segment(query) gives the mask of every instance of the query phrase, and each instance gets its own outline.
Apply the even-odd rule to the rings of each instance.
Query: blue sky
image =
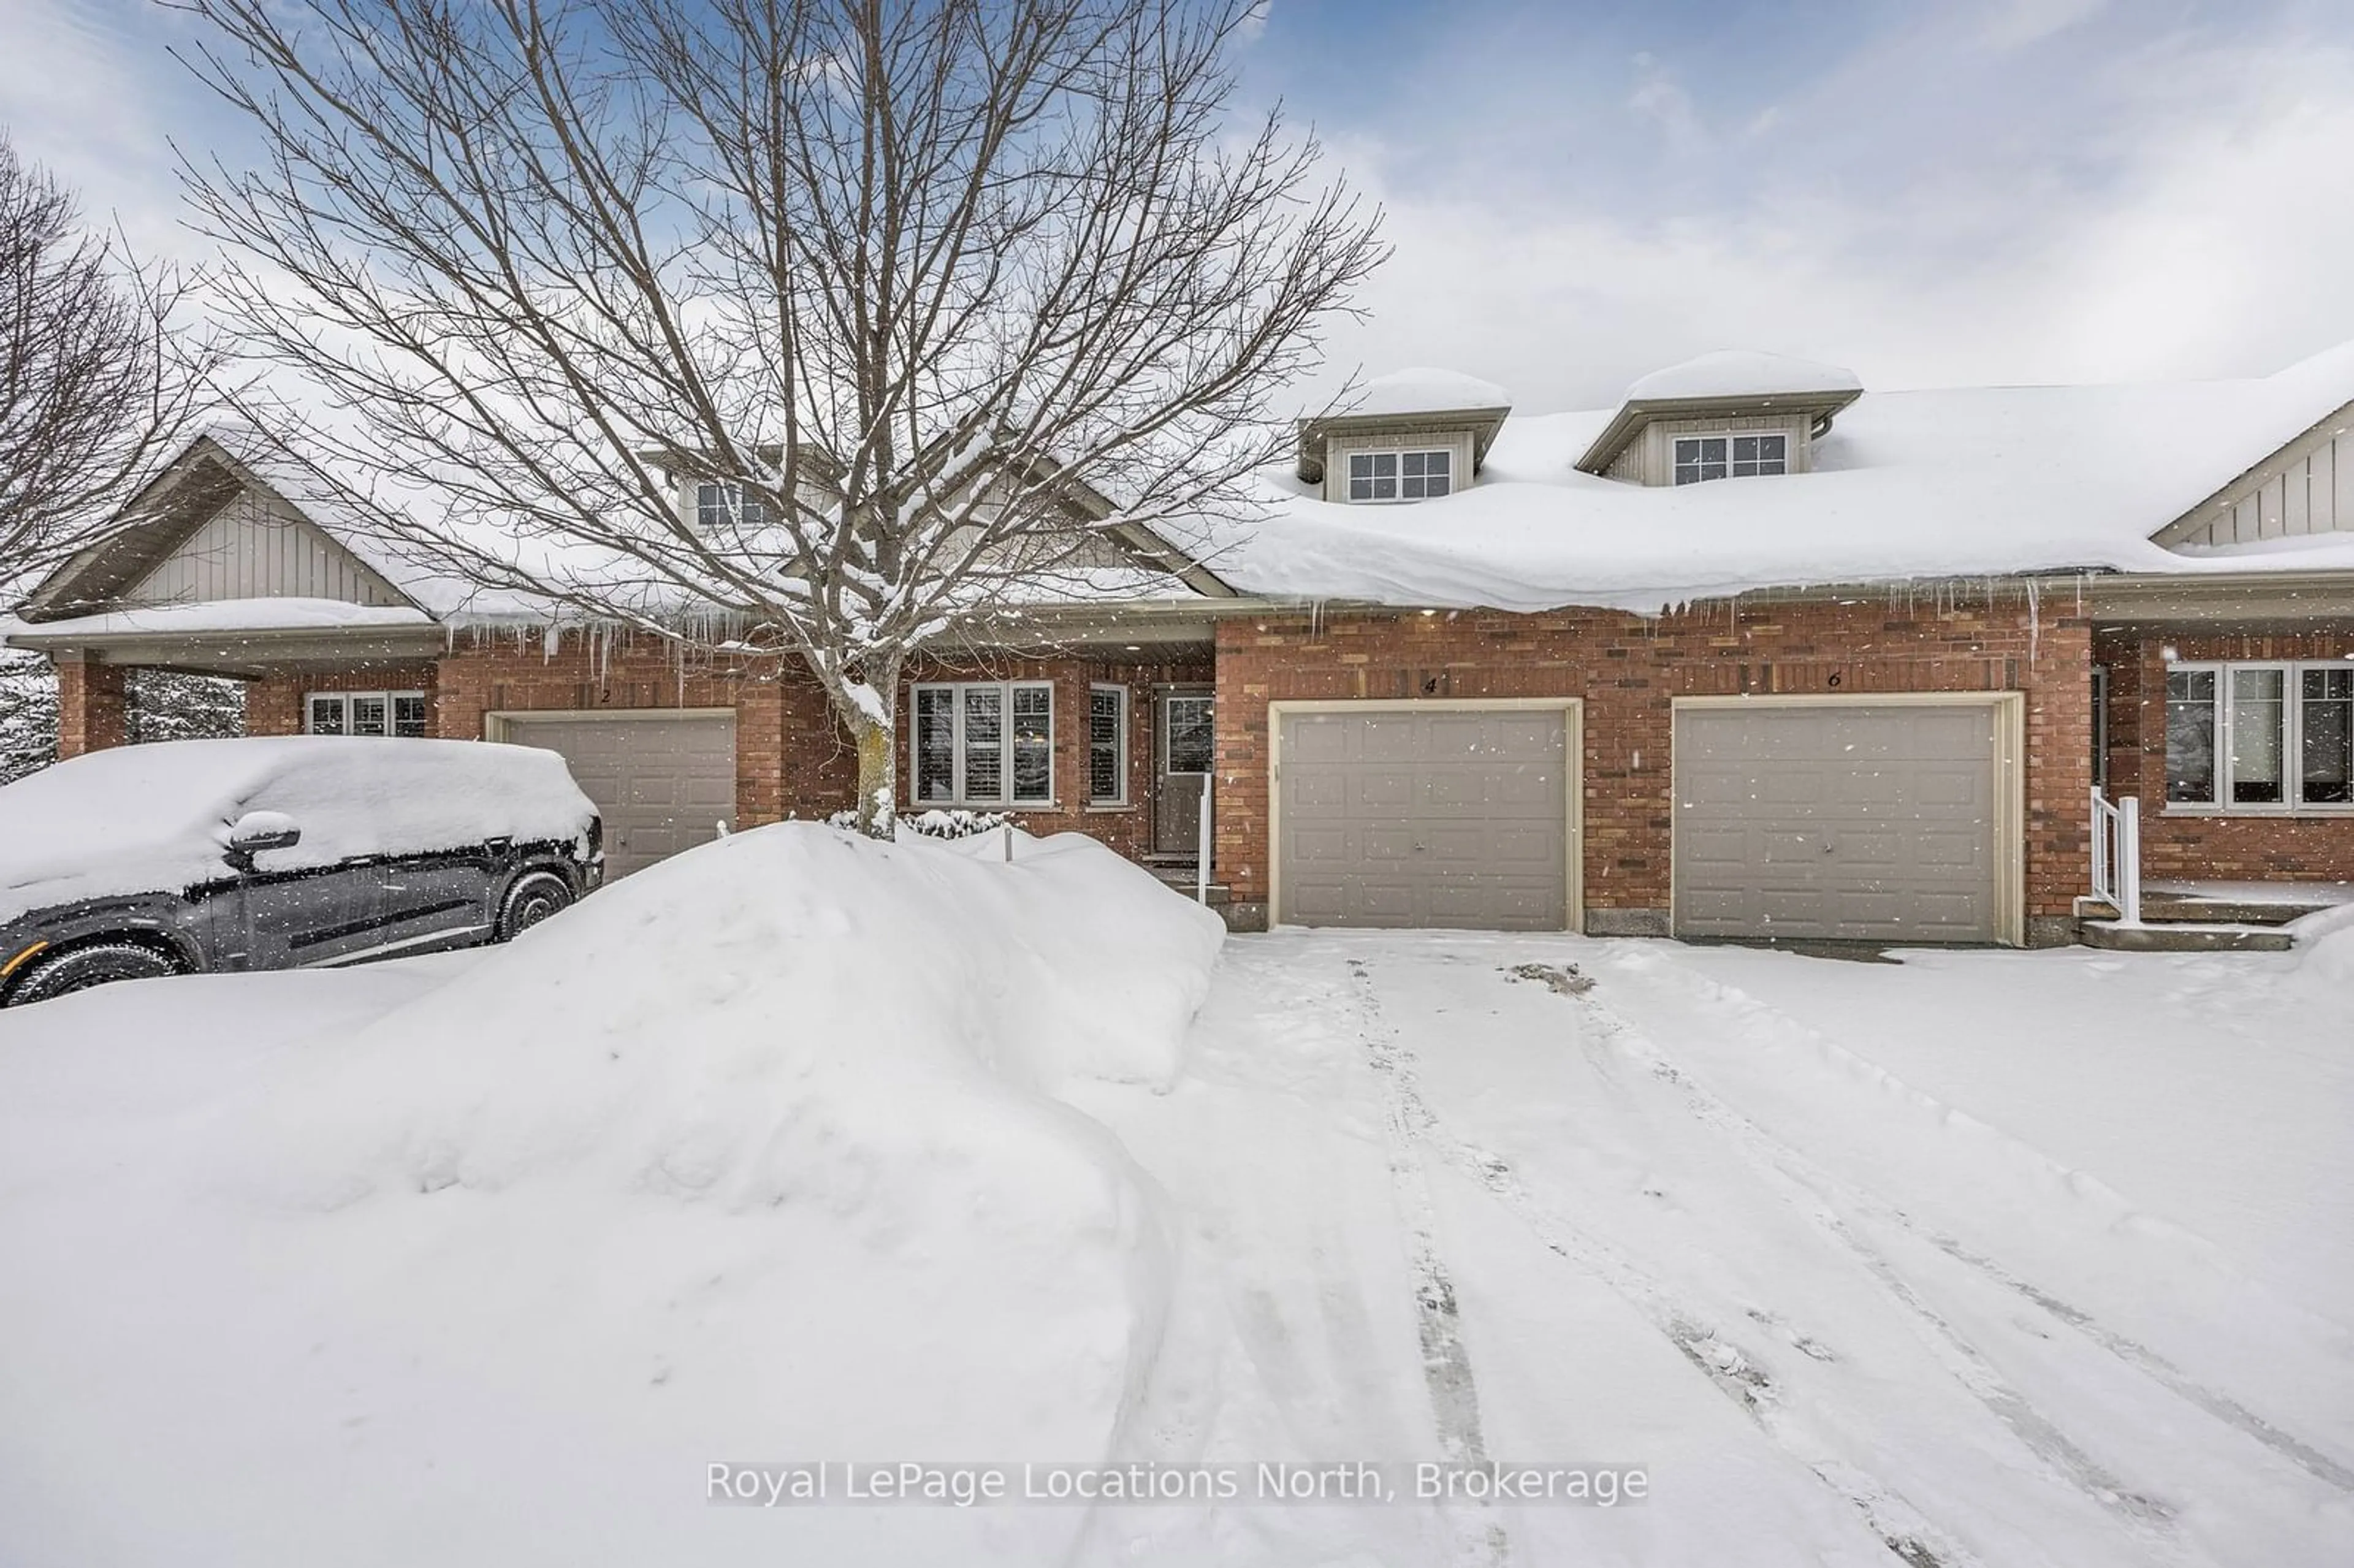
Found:
[[[1441,364],[1500,380],[1528,409],[1600,405],[1641,371],[1711,347],[1744,346],[1802,354],[1854,366],[1874,387],[2259,373],[2354,334],[2354,0],[1797,0],[1749,5],[1689,0],[1607,5],[1508,0],[1274,0],[1243,61],[1246,93],[1314,124],[1336,164],[1386,205],[1397,254],[1364,299],[1373,320],[1332,334],[1338,367]],[[165,139],[236,149],[235,135],[165,51],[192,24],[138,0],[1,0],[0,122],[151,249],[185,250]]]

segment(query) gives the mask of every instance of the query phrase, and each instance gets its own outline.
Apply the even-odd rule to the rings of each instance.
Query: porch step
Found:
[[[2150,924],[2145,902],[2145,923],[2130,927],[2112,918],[2079,918],[2078,934],[2086,946],[2110,950],[2137,952],[2234,951],[2285,951],[2294,945],[2291,934],[2274,924],[2199,921],[2176,918]]]
[[[1145,868],[1167,885],[1190,898],[1195,895],[1198,884],[1195,868],[1190,865],[1157,864],[1148,863]],[[1213,882],[1207,889],[1208,904],[1210,907],[1220,907],[1231,904],[1231,887],[1227,885]]]
[[[2272,927],[2283,926],[2337,904],[2333,899],[2285,902],[2241,900],[2224,896],[2145,891],[2140,904],[2144,922],[2225,924]]]
[[[2304,916],[2339,906],[2339,899],[2327,897],[2285,901],[2243,899],[2217,895],[2145,891],[2140,906],[2143,923],[2152,925],[2187,924],[2273,927],[2285,926]],[[2082,895],[2074,901],[2074,912],[2080,921],[2114,920],[2119,912],[2106,900]]]

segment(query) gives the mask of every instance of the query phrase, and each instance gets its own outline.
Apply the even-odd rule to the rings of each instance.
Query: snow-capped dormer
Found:
[[[1510,397],[1502,388],[1477,377],[1442,369],[1406,369],[1368,381],[1332,411],[1299,421],[1298,476],[1305,482],[1320,485],[1324,500],[1345,503],[1383,503],[1437,498],[1468,486],[1486,458],[1487,450],[1510,411]]]
[[[1645,376],[1628,387],[1615,415],[1575,466],[1586,472],[1644,485],[1682,484],[1718,479],[1802,472],[1810,466],[1812,441],[1828,431],[1835,416],[1862,395],[1861,384],[1850,370],[1777,355],[1729,351],[1708,354]]]

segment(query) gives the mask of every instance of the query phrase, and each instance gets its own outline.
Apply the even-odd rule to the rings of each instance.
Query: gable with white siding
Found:
[[[2349,403],[2158,535],[2158,542],[2166,546],[2221,546],[2334,533],[2354,534],[2354,403]]]
[[[290,598],[339,600],[369,607],[398,607],[409,602],[379,575],[281,499],[249,483],[161,559],[144,577],[121,595],[118,602],[126,609],[237,599]]]

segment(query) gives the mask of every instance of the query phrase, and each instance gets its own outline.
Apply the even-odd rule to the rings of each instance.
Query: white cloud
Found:
[[[181,205],[172,169],[167,113],[191,98],[164,48],[182,30],[176,13],[122,0],[8,0],[7,42],[0,50],[0,121],[21,154],[44,165],[80,194],[87,219],[100,224],[119,222],[137,251],[149,256],[187,256],[201,247],[180,225]]]
[[[1634,56],[1635,85],[1628,99],[1628,107],[1640,120],[1651,123],[1665,135],[1672,147],[1681,152],[1698,151],[1709,139],[1692,99],[1670,69],[1648,52]]]
[[[1835,71],[1820,95],[1771,119],[1773,176],[1747,194],[1675,217],[1545,204],[1524,190],[1510,200],[1386,190],[1378,147],[1355,146],[1349,162],[1387,202],[1395,258],[1367,291],[1371,323],[1333,334],[1334,371],[1439,363],[1502,381],[1529,409],[1598,405],[1637,374],[1694,353],[1730,345],[1779,350],[1849,365],[1878,387],[2258,374],[2354,335],[2354,44],[2306,38],[2231,45],[2178,37],[2106,62],[2079,79],[2085,101],[2057,126],[2038,126],[2033,104],[1986,104],[1985,139],[2008,143],[1999,157],[1931,139],[1896,164],[1810,167],[1812,153],[1876,133],[1836,113],[1856,79],[1872,76],[1876,92],[1902,94],[1887,70],[1922,68],[1937,38],[1877,51],[1871,70]],[[1652,111],[1672,124],[1679,111],[1671,94]]]
[[[1434,86],[1349,121],[1319,116],[1338,157],[1388,205],[1396,257],[1364,296],[1374,320],[1332,331],[1335,371],[1442,363],[1503,381],[1530,409],[1606,401],[1635,374],[1709,348],[1755,345],[1850,365],[1878,387],[2260,372],[2354,334],[2354,30],[2326,11],[2237,12],[2205,34],[2095,0],[1989,0],[1934,9],[1894,31],[1814,40],[1712,85],[1726,64],[1671,37],[1627,65],[1633,44],[1596,60],[1576,92],[1533,51],[1500,71],[1509,36],[1469,52],[1485,97]],[[0,51],[0,118],[20,148],[81,188],[93,217],[117,214],[143,252],[188,256],[207,249],[184,228],[166,135],[200,153],[213,138],[242,133],[164,51],[190,27],[185,16],[135,0],[0,0],[10,7],[7,47]],[[1457,26],[1502,28],[1504,22],[1464,13]]]
[[[2084,21],[2106,8],[2109,0],[1999,0],[1985,21],[1982,35],[1988,44],[2003,48],[2016,48],[2037,42]]]

